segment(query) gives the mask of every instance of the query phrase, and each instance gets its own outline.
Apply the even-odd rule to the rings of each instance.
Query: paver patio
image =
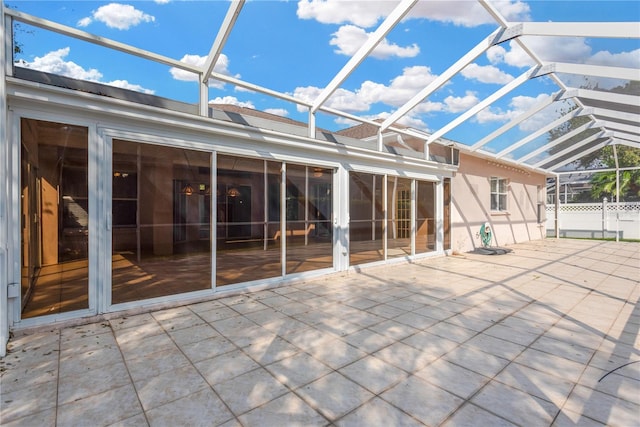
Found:
[[[371,268],[280,287],[146,313],[117,317],[81,326],[18,331],[9,344],[9,353],[0,362],[1,378],[0,423],[4,426],[97,426],[108,425],[131,426],[294,426],[419,426],[509,426],[640,425],[640,243],[546,239],[512,246],[512,254],[491,256],[470,254],[421,260],[415,263]]]

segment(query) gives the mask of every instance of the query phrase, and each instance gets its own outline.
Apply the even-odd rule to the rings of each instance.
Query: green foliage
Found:
[[[606,197],[610,200],[615,200],[616,192],[616,174],[614,170],[613,172],[602,172],[594,174],[591,180],[592,185],[591,194],[594,198],[599,199]],[[620,194],[620,201],[636,201],[640,200],[640,170],[625,170],[619,172]]]
[[[601,172],[594,174],[591,180],[592,188],[590,194],[598,200],[605,196],[611,200],[615,199],[616,191],[616,174],[614,170],[610,172]],[[620,172],[619,183],[620,181],[620,201],[635,201],[640,200],[640,170],[626,170]],[[629,167],[636,167],[640,166],[640,149],[624,146],[617,146],[618,164],[620,168]],[[613,147],[608,146],[599,151],[599,159],[608,168],[616,168]]]

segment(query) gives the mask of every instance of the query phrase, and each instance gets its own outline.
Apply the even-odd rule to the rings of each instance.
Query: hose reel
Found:
[[[492,233],[490,225],[487,221],[486,223],[485,223],[481,226],[480,231],[480,236],[483,247],[489,247],[491,244],[492,237]]]

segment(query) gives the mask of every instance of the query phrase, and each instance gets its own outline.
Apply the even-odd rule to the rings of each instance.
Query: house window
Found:
[[[495,177],[491,177],[491,211],[507,211],[507,179]]]

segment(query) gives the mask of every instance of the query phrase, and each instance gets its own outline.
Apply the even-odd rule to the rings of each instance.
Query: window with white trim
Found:
[[[491,187],[491,211],[507,211],[507,196],[508,180],[504,178],[495,177],[491,177],[490,181]]]

